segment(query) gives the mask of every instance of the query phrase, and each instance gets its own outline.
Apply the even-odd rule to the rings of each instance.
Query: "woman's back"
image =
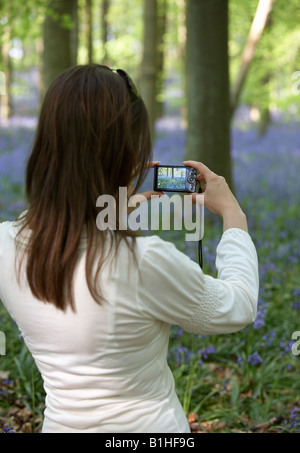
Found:
[[[56,308],[53,304],[43,303],[33,297],[27,283],[18,286],[13,272],[15,255],[14,248],[14,227],[8,222],[0,225],[0,264],[1,270],[0,295],[9,311],[19,326],[26,344],[31,352],[42,375],[47,395],[44,427],[43,432],[75,431],[98,432],[110,432],[117,429],[118,432],[164,432],[188,429],[184,415],[178,419],[178,410],[182,411],[175,396],[173,378],[166,364],[166,358],[170,326],[144,317],[138,304],[136,289],[138,269],[126,244],[121,244],[118,255],[111,270],[108,262],[101,272],[100,286],[105,300],[100,305],[92,298],[86,283],[85,274],[85,239],[82,240],[81,253],[74,277],[74,286],[76,313],[69,308],[64,312]],[[139,261],[146,238],[138,241],[137,260]],[[173,408],[177,411],[176,419],[170,412],[170,418],[166,419],[166,411]],[[180,427],[176,427],[176,422],[180,422]]]
[[[23,273],[19,288],[14,271],[16,226],[8,222],[0,225],[0,296],[9,312],[18,325],[43,377],[47,397],[43,432],[190,432],[187,420],[175,392],[173,378],[166,361],[170,324],[176,324],[193,333],[224,333],[236,331],[254,319],[257,286],[256,273],[256,252],[249,235],[241,230],[229,230],[224,236],[219,247],[220,255],[226,247],[232,247],[232,259],[240,265],[240,274],[237,267],[230,277],[245,279],[245,289],[252,288],[253,294],[250,298],[234,286],[228,295],[224,294],[227,283],[205,275],[196,264],[170,244],[155,236],[138,238],[135,259],[125,243],[121,243],[117,255],[102,268],[99,288],[105,300],[100,304],[96,303],[89,292],[85,275],[86,239],[82,236],[78,261],[74,276],[75,312],[69,307],[63,312],[50,303],[43,303],[33,296]],[[222,258],[219,257],[219,266],[222,273]]]

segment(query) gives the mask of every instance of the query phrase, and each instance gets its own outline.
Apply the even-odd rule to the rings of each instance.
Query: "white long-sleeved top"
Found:
[[[0,223],[0,297],[5,307],[17,324],[42,376],[46,393],[46,405],[43,429],[45,433],[67,432],[106,433],[190,433],[188,421],[175,392],[174,379],[166,361],[170,325],[178,325],[188,332],[199,334],[215,334],[236,332],[255,320],[259,286],[257,254],[249,234],[239,229],[230,229],[224,232],[217,248],[216,262],[218,278],[205,275],[197,264],[180,251],[171,243],[164,241],[157,236],[141,237],[137,239],[136,263],[125,244],[121,244],[111,272],[107,264],[102,270],[99,284],[106,301],[99,305],[93,300],[87,287],[85,276],[86,238],[82,237],[80,257],[74,278],[76,313],[69,309],[64,312],[57,309],[52,304],[42,302],[33,297],[26,279],[25,266],[22,271],[21,287],[17,282],[15,270],[15,239],[17,228],[13,222]],[[7,354],[11,354],[8,343]]]

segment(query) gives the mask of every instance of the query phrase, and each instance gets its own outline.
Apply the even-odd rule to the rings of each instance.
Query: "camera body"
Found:
[[[192,167],[187,166],[165,165],[156,165],[154,168],[154,178],[153,191],[172,192],[192,193],[196,192],[197,175],[197,171]]]

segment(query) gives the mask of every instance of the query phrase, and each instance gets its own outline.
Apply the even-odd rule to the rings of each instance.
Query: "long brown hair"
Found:
[[[151,160],[152,151],[147,110],[140,96],[133,100],[130,96],[130,87],[120,75],[105,66],[92,64],[76,66],[62,73],[53,81],[42,104],[34,145],[27,165],[26,176],[26,191],[29,207],[21,219],[22,225],[19,234],[27,227],[31,231],[26,254],[27,262],[26,269],[28,282],[33,295],[41,301],[53,303],[57,308],[64,310],[69,304],[75,311],[75,303],[72,284],[82,232],[86,231],[87,241],[86,268],[86,278],[89,289],[94,299],[101,304],[102,297],[97,286],[97,277],[106,258],[103,245],[110,233],[112,248],[124,238],[133,252],[134,240],[129,242],[128,237],[135,234],[129,230],[119,229],[113,233],[96,229],[96,217],[100,210],[96,206],[96,199],[103,194],[113,195],[118,203],[118,187],[128,187],[135,177],[135,191],[139,188],[146,174],[147,161]],[[97,273],[92,273],[94,262],[98,256]]]

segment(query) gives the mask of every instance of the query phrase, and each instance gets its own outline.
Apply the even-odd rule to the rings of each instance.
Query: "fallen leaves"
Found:
[[[27,409],[21,401],[16,401],[15,406],[10,408],[5,416],[0,416],[0,427],[7,427],[12,426],[15,433],[36,433],[40,432],[39,426],[41,425],[42,419],[38,416],[34,416],[31,410]]]
[[[190,427],[192,433],[208,433],[225,432],[242,433],[263,433],[274,432],[274,430],[269,430],[274,426],[278,425],[283,419],[281,415],[273,417],[266,421],[250,425],[243,429],[232,428],[228,426],[225,421],[221,421],[218,419],[198,422],[199,418],[198,414],[191,412],[188,417],[188,420]]]
[[[2,380],[0,380],[0,394],[2,394],[8,407],[4,407],[0,413],[0,433],[36,433],[40,432],[40,428],[42,421],[41,417],[36,415],[29,409],[25,405],[21,399],[16,398],[16,393],[14,387],[14,381],[8,381],[9,372],[1,371],[0,376]]]
[[[6,403],[6,407],[0,412],[0,432],[9,433],[40,433],[42,424],[42,418],[30,410],[24,401],[18,397],[18,393],[15,388],[15,382],[9,380],[9,373],[5,371],[0,371],[0,395]],[[280,415],[272,417],[268,420],[261,421],[257,423],[249,418],[239,416],[239,423],[231,423],[218,418],[207,420],[201,420],[199,414],[195,412],[191,412],[188,416],[188,420],[190,427],[192,433],[216,433],[221,432],[244,433],[266,433],[275,431],[280,432],[278,426],[283,419]],[[233,391],[234,387],[238,383],[233,380],[234,376],[230,375],[229,370],[230,369],[219,367],[213,367],[213,372],[218,376],[219,382],[214,385],[221,390],[224,386],[224,378],[226,378],[226,392]],[[252,390],[239,395],[244,398],[252,398]]]
[[[190,423],[190,428],[192,433],[210,433],[218,431],[220,431],[226,427],[226,422],[220,422],[219,419],[212,420],[206,421],[198,422],[198,414],[194,413],[190,413],[188,417],[189,425]]]

